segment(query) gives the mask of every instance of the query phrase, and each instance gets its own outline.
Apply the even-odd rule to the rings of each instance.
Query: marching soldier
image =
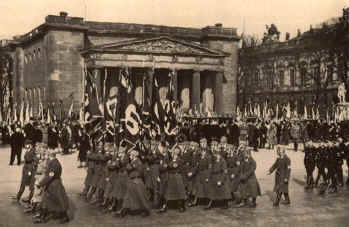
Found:
[[[227,164],[225,160],[222,156],[218,149],[218,147],[215,147],[214,153],[211,162],[210,166],[211,166],[209,178],[209,196],[208,196],[210,200],[208,206],[204,209],[211,209],[212,207],[213,202],[221,202],[222,204],[222,209],[228,209],[228,202],[231,198],[231,195],[227,177],[228,171],[228,169]]]
[[[127,184],[128,178],[127,167],[130,161],[130,157],[129,156],[126,152],[126,150],[122,149],[124,150],[119,150],[117,155],[116,162],[116,169],[117,173],[113,176],[112,180],[114,187],[111,195],[113,199],[113,202],[109,209],[111,211],[115,211],[121,209],[127,189]]]
[[[43,210],[42,214],[39,218],[34,220],[34,223],[45,223],[50,219],[50,215],[55,214],[59,215],[61,219],[59,223],[66,223],[70,221],[70,217],[68,215],[69,204],[69,200],[64,187],[62,183],[61,177],[62,171],[62,167],[56,156],[53,152],[49,154],[51,160],[49,161],[45,176],[39,183],[37,187],[44,189],[44,193],[42,202]]]
[[[195,163],[194,165],[193,172],[189,172],[189,176],[194,176],[195,178],[193,187],[195,198],[194,202],[189,206],[194,206],[198,205],[199,201],[205,199],[209,198],[209,175],[211,167],[211,155],[207,147],[207,139],[205,138],[201,138],[200,141],[200,146],[198,154],[195,159]]]
[[[243,145],[240,145],[239,148],[231,148],[229,149],[229,153],[226,159],[227,162],[228,172],[230,182],[230,190],[232,198],[232,201],[238,204],[240,202],[236,195],[236,193],[238,190],[240,182],[240,175],[241,161],[241,157],[242,156],[238,155],[238,150],[243,148]]]
[[[314,143],[310,140],[309,142],[304,145],[306,145],[304,151],[305,155],[304,158],[304,164],[306,169],[307,177],[306,185],[306,189],[312,189],[313,187],[314,182],[313,173],[314,172],[316,163],[315,162],[315,155],[316,144]]]
[[[278,207],[282,195],[284,195],[285,201],[282,203],[287,205],[290,204],[289,191],[289,182],[291,170],[291,162],[287,155],[285,153],[285,148],[283,148],[277,147],[277,153],[278,157],[272,166],[269,170],[268,175],[272,174],[275,170],[276,171],[275,175],[275,179],[274,192],[276,192],[276,198],[273,204],[274,207]]]
[[[23,201],[23,202],[27,202],[29,203],[32,199],[34,194],[35,178],[36,171],[38,163],[34,148],[32,148],[30,144],[27,144],[26,147],[27,151],[24,156],[24,163],[25,161],[22,171],[22,176],[20,188],[15,198],[17,202],[19,202],[26,187],[28,186],[30,191],[28,199],[24,200]],[[26,142],[30,142],[32,141],[28,141]]]
[[[245,150],[244,155],[243,162],[242,160],[239,176],[240,174],[240,192],[242,196],[242,202],[237,206],[240,207],[245,207],[247,206],[251,208],[255,208],[257,206],[256,201],[257,196],[260,196],[261,194],[260,186],[255,174],[256,167],[256,163],[254,159],[252,158],[250,150]],[[251,200],[249,204],[248,203],[249,198]]]
[[[22,148],[24,147],[25,138],[19,126],[17,126],[14,133],[11,136],[11,156],[9,165],[13,165],[13,163],[15,159],[16,156],[17,158],[17,165],[20,165],[21,163]]]
[[[167,209],[167,202],[169,201],[173,201],[177,202],[177,206],[179,210],[179,212],[184,212],[185,210],[185,200],[186,196],[185,187],[183,182],[183,178],[181,173],[181,169],[184,164],[183,160],[180,155],[181,151],[179,147],[178,146],[173,149],[172,150],[171,158],[166,166],[167,166],[166,171],[167,169],[168,175],[167,186],[165,190],[164,198],[166,199],[165,203],[160,211],[161,212],[165,212]]]
[[[151,208],[149,200],[147,198],[147,194],[145,186],[142,179],[144,168],[143,170],[143,165],[139,157],[139,152],[136,150],[132,150],[130,154],[130,162],[127,166],[128,176],[127,186],[127,190],[125,195],[121,210],[120,210],[115,214],[123,217],[131,211],[141,211],[143,217],[150,216]]]

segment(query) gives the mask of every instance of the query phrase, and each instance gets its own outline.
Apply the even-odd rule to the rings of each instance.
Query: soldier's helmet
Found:
[[[227,137],[226,136],[222,136],[220,140],[221,143],[227,143]]]
[[[205,147],[207,146],[207,139],[204,137],[200,139],[200,146]]]

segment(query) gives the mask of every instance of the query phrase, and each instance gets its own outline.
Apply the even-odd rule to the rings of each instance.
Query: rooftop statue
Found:
[[[341,103],[345,103],[346,101],[345,102],[346,91],[345,84],[342,82],[338,87],[338,91],[337,95],[339,99],[340,104]]]
[[[272,24],[269,26],[270,25],[266,25],[267,32],[264,33],[263,42],[263,43],[275,41],[278,41],[280,37],[280,33],[276,26],[274,25],[276,24]]]

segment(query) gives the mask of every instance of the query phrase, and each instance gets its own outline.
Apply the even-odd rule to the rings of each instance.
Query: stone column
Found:
[[[135,89],[134,93],[135,97],[135,100],[138,105],[142,105],[143,103],[143,78],[141,73],[135,73],[135,74],[131,76],[135,77],[133,79]]]
[[[214,93],[215,99],[214,108],[216,113],[218,114],[222,114],[223,112],[223,73],[221,72],[217,72],[215,76],[215,84]]]
[[[214,111],[214,96],[212,86],[213,88],[213,79],[212,75],[207,75],[203,78],[204,80],[204,88],[202,96],[203,98],[203,111],[206,112],[210,112]]]
[[[168,86],[164,85],[166,84],[165,82],[165,78],[160,76],[159,78],[158,76],[159,86],[159,94],[161,103],[164,104],[165,101],[167,97],[168,91]]]
[[[195,110],[199,110],[200,106],[200,92],[201,94],[200,87],[200,71],[196,70],[195,70],[192,76],[192,81],[191,98],[191,108]]]
[[[95,84],[97,91],[96,90],[98,97],[99,101],[102,101],[102,92],[103,94],[102,87],[102,83],[104,82],[100,80],[102,80],[101,75],[101,69],[95,68],[94,68],[92,73],[93,79],[96,84]]]
[[[189,109],[190,107],[190,90],[191,78],[187,75],[183,73],[183,75],[180,75],[179,79],[177,76],[177,81],[180,83],[181,87],[180,94],[179,100],[180,98],[181,108],[185,109]]]
[[[146,111],[150,111],[152,100],[152,95],[153,89],[154,83],[153,85],[154,70],[151,68],[147,68],[146,71],[146,75],[147,77],[145,83],[145,88],[147,92],[145,94],[147,95],[144,97],[145,105],[146,103],[145,107],[150,109],[146,110]]]

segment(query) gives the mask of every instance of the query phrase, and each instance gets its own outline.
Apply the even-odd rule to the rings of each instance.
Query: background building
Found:
[[[282,42],[279,41],[280,34],[275,25],[271,25],[265,34],[261,44],[252,39],[244,42],[239,54],[238,104],[241,109],[259,104],[262,109],[264,105],[268,105],[268,108],[274,108],[274,114],[277,103],[279,107],[290,104],[292,110],[297,110],[298,114],[303,114],[305,105],[309,111],[313,108],[319,108],[321,117],[325,117],[327,112],[333,112],[332,108],[334,104],[338,103],[337,88],[343,81],[348,89],[349,25],[349,9],[343,9],[343,16],[315,28],[310,27],[310,30],[301,34],[299,30],[297,37],[290,39],[286,32],[286,41]]]
[[[218,113],[231,113],[236,108],[237,64],[239,39],[235,28],[224,28],[221,23],[201,29],[148,25],[86,21],[82,18],[68,16],[66,12],[61,12],[59,16],[51,15],[47,16],[44,23],[24,35],[15,37],[11,40],[3,41],[2,46],[13,62],[11,69],[11,78],[12,86],[11,99],[13,103],[19,103],[23,101],[34,107],[34,113],[39,112],[39,102],[42,102],[45,109],[48,104],[57,103],[62,100],[66,110],[74,99],[74,109],[77,110],[82,102],[84,89],[84,77],[87,71],[94,75],[99,85],[103,82],[103,75],[116,75],[115,72],[121,67],[128,67],[132,76],[137,77],[138,74],[146,72],[155,67],[155,74],[168,75],[170,71],[177,75],[177,98],[182,106],[186,108],[198,107],[202,106]],[[136,100],[141,100],[142,90],[136,93]],[[135,83],[142,89],[142,82]]]

